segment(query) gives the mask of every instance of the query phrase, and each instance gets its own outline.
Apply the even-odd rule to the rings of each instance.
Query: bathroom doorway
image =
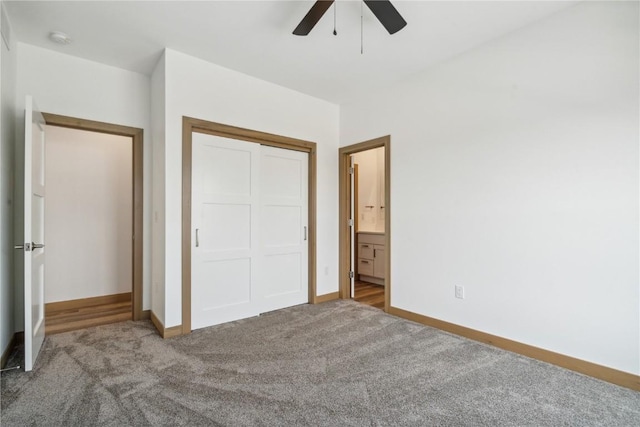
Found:
[[[390,137],[386,136],[346,147],[340,149],[339,179],[340,183],[340,298],[351,299],[387,311],[390,304],[390,165],[389,157]]]

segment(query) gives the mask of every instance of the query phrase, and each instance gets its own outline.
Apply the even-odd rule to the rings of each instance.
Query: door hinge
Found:
[[[354,225],[354,220],[352,219],[348,219],[348,226],[351,227]]]
[[[349,278],[352,279],[354,278],[354,273],[353,271],[349,271]]]
[[[348,171],[349,175],[353,175],[355,170],[353,167],[349,167]]]

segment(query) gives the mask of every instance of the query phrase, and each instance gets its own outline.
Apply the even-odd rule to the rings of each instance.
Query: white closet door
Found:
[[[270,147],[261,146],[261,228],[262,232],[261,247],[263,268],[260,290],[260,311],[265,312],[308,302],[308,153]]]
[[[259,311],[256,297],[259,277],[259,212],[260,144],[195,133],[192,139],[192,276],[192,328],[195,329],[257,315]]]

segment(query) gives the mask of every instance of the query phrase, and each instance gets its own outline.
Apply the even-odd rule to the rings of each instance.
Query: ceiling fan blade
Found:
[[[364,0],[365,3],[390,34],[393,34],[405,27],[407,23],[389,0]]]
[[[317,23],[322,17],[328,9],[334,2],[334,0],[320,0],[315,2],[315,3],[309,11],[298,25],[293,32],[294,35],[304,36],[308,35]]]

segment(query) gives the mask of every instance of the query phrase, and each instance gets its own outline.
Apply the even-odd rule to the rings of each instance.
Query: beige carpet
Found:
[[[38,425],[46,426],[89,425],[120,426],[168,425],[361,426],[388,425],[548,426],[571,425],[596,426],[640,426],[640,397],[639,393],[394,317],[351,301],[339,301],[312,306],[303,305],[236,322],[197,331],[188,336],[162,341],[149,322],[128,322],[50,336],[32,374],[12,370],[2,375],[1,426]]]

